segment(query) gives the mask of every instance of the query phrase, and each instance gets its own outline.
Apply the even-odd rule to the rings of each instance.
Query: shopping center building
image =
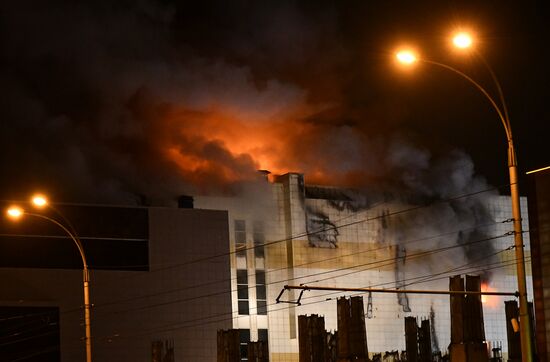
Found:
[[[237,196],[224,197],[195,195],[179,198],[179,207],[120,207],[89,205],[56,205],[71,222],[90,254],[94,361],[151,361],[153,357],[173,353],[175,361],[214,361],[216,353],[216,330],[232,328],[241,330],[242,341],[268,340],[270,361],[298,361],[298,315],[315,314],[324,316],[327,330],[337,328],[336,297],[355,293],[305,291],[298,304],[275,302],[284,285],[298,285],[400,289],[398,294],[363,293],[368,348],[371,353],[405,349],[404,317],[411,316],[432,321],[432,349],[445,352],[450,340],[450,309],[448,296],[405,293],[410,289],[448,290],[450,275],[473,274],[482,276],[483,290],[509,292],[517,291],[516,266],[509,197],[497,195],[494,190],[477,190],[443,200],[413,201],[388,195],[375,199],[353,190],[335,187],[308,185],[302,174],[290,173],[252,184]],[[0,242],[0,300],[1,320],[10,322],[6,329],[5,356],[12,356],[34,338],[32,353],[42,353],[64,361],[82,360],[84,353],[82,318],[82,278],[77,251],[62,230],[35,220],[14,225],[2,220]],[[507,351],[504,297],[492,296],[484,299],[483,308],[486,340]],[[299,292],[283,293],[281,300],[298,301]],[[524,229],[528,230],[526,199],[522,199]],[[529,295],[533,296],[530,267],[527,263]],[[529,238],[525,233],[526,261],[530,261]]]

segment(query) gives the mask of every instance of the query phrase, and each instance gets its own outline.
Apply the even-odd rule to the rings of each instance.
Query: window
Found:
[[[249,307],[248,284],[248,274],[246,269],[237,270],[237,282],[238,304],[238,315],[249,315]]]
[[[264,246],[265,242],[264,231],[264,227],[263,222],[259,221],[255,221],[253,224],[253,240],[254,244],[255,256],[258,258],[264,258],[265,256],[265,248]]]
[[[256,283],[257,315],[267,315],[267,297],[265,275],[265,270],[256,270]]]
[[[240,350],[240,355],[241,361],[248,361],[248,343],[250,340],[250,330],[248,329],[239,329]]]
[[[60,348],[60,339],[59,310],[57,307],[8,306],[0,306],[0,334],[1,338],[0,351],[0,361],[61,361]]]
[[[85,206],[84,205],[56,205],[62,214],[66,215],[81,236],[81,240],[87,255],[90,268],[104,270],[139,271],[149,271],[149,212],[147,208],[98,206]],[[1,252],[0,267],[71,269],[82,270],[82,261],[72,242],[67,242],[65,233],[59,231],[57,226],[34,218],[29,218],[25,223],[25,228],[9,228],[2,224],[2,234],[0,238],[0,248]],[[10,206],[3,202],[0,208]],[[33,250],[32,254],[25,250]],[[0,357],[0,361],[6,361]]]
[[[266,329],[258,329],[258,341],[267,342],[268,342],[268,330]]]
[[[246,224],[244,220],[234,220],[235,244],[236,253],[237,257],[246,257]]]

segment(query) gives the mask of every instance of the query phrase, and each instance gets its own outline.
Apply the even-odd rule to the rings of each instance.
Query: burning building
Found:
[[[332,187],[306,185],[301,174],[291,173],[274,177],[271,182],[240,198],[195,197],[195,206],[199,208],[220,208],[228,210],[231,246],[233,326],[254,340],[268,337],[271,361],[296,361],[298,352],[297,315],[313,314],[324,315],[327,329],[337,329],[336,300],[343,293],[307,291],[300,299],[300,304],[275,304],[275,300],[285,284],[338,287],[365,287],[410,289],[449,290],[449,276],[466,273],[481,275],[483,291],[515,291],[517,287],[513,246],[510,201],[508,197],[495,195],[494,190],[457,195],[448,199],[414,206],[403,201],[371,200],[351,190]],[[408,315],[432,320],[432,344],[435,351],[445,351],[450,342],[450,316],[449,297],[443,296],[409,295],[405,292],[396,295],[376,294],[364,298],[369,349],[372,353],[405,348],[403,321]],[[487,341],[507,349],[504,297],[483,297]],[[292,302],[298,301],[298,293],[289,292],[281,299]]]
[[[340,287],[372,287],[404,290],[399,294],[371,294],[363,300],[370,353],[405,349],[404,318],[411,316],[430,319],[433,351],[445,351],[450,341],[450,309],[448,296],[408,295],[406,289],[448,290],[449,276],[467,273],[481,275],[485,291],[513,291],[517,289],[509,197],[497,196],[494,189],[473,189],[420,203],[410,199],[386,195],[376,198],[348,189],[306,184],[302,174],[289,173],[249,185],[239,196],[196,196],[179,198],[179,208],[81,206],[59,205],[72,221],[88,251],[92,272],[92,330],[94,354],[101,361],[121,360],[148,361],[168,353],[176,361],[212,361],[216,352],[216,329],[239,329],[242,344],[257,340],[268,341],[270,361],[298,361],[298,315],[323,314],[327,329],[337,329],[336,300],[342,293],[309,291],[300,298],[301,305],[276,303],[276,299],[285,284]],[[85,350],[80,339],[81,297],[78,255],[59,231],[35,223],[30,229],[2,222],[2,256],[0,307],[3,321],[22,321],[10,325],[1,356],[11,358],[33,353],[51,353],[53,360],[72,361],[81,359]],[[507,351],[504,297],[491,296],[484,299],[485,334],[488,342],[497,342]],[[40,318],[46,314],[49,319],[47,332],[53,339],[19,337],[30,328],[45,328]],[[295,303],[299,296],[290,292],[282,298]],[[53,258],[51,245],[57,253],[66,253],[66,258]],[[33,339],[33,350],[21,352]],[[247,360],[244,347],[241,360]]]

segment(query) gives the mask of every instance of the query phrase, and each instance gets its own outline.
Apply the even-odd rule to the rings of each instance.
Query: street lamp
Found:
[[[42,208],[48,205],[48,202],[46,197],[40,194],[37,194],[33,196],[31,200],[32,204],[39,208]]]
[[[83,280],[84,302],[85,341],[86,351],[86,362],[92,362],[91,329],[90,323],[91,324],[89,288],[89,276],[88,265],[84,251],[83,245],[74,232],[71,232],[66,226],[54,219],[44,215],[35,213],[28,212],[18,206],[13,206],[6,210],[7,217],[15,221],[19,220],[24,216],[29,216],[39,218],[45,220],[54,224],[61,228],[73,241],[77,247],[81,257],[83,265]],[[47,198],[41,195],[35,195],[31,200],[31,204],[38,208],[42,208],[48,206]]]
[[[465,79],[477,88],[485,97],[490,103],[498,115],[505,131],[508,145],[508,163],[512,210],[514,226],[514,243],[516,259],[519,299],[520,331],[522,357],[522,361],[527,362],[532,361],[532,345],[531,347],[532,333],[528,309],[524,252],[523,235],[517,172],[517,161],[515,149],[513,142],[512,131],[505,102],[500,84],[494,73],[489,65],[479,53],[477,54],[483,62],[489,71],[497,89],[501,105],[499,106],[493,98],[480,84],[460,70],[445,64],[435,61],[421,58],[413,53],[406,55],[408,51],[401,51],[396,53],[396,59],[401,63],[408,66],[418,61],[438,66],[451,71]],[[454,46],[460,49],[466,49],[472,46],[473,42],[472,37],[466,32],[457,33],[453,38],[453,42]]]
[[[402,49],[404,50],[401,50],[396,53],[396,57],[399,62],[406,65],[410,65],[414,64],[417,60],[417,56],[415,52],[411,50],[407,49]]]
[[[453,36],[453,42],[454,46],[461,49],[464,49],[468,48],[472,45],[473,41],[471,35],[467,32],[459,32]]]

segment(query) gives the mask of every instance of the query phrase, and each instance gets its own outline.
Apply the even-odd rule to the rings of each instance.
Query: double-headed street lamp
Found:
[[[488,69],[494,82],[499,96],[500,106],[494,99],[479,83],[461,71],[451,66],[435,61],[421,58],[413,50],[401,50],[395,54],[397,59],[402,65],[413,66],[418,61],[438,66],[451,71],[467,80],[473,85],[485,96],[499,116],[506,134],[508,146],[508,160],[509,178],[511,194],[512,210],[514,225],[514,243],[516,258],[519,299],[520,329],[522,361],[527,362],[532,361],[531,326],[528,310],[526,279],[522,224],[517,174],[517,162],[515,150],[513,143],[512,132],[507,110],[504,99],[502,90],[498,81],[494,73],[487,62],[481,57],[480,58]],[[467,49],[471,47],[473,43],[472,37],[467,32],[462,32],[455,35],[452,40],[454,46],[460,49]]]
[[[91,307],[89,293],[89,276],[88,265],[82,243],[81,242],[74,231],[69,230],[69,228],[58,221],[42,214],[28,212],[18,206],[12,206],[7,211],[7,216],[13,220],[18,220],[24,216],[29,216],[39,218],[45,220],[54,224],[61,228],[74,242],[80,254],[83,265],[83,279],[84,301],[85,342],[86,350],[86,362],[92,362],[91,329],[91,320],[90,309]],[[48,201],[43,195],[35,195],[31,200],[32,205],[39,209],[48,206]],[[71,229],[73,228],[69,225]]]

